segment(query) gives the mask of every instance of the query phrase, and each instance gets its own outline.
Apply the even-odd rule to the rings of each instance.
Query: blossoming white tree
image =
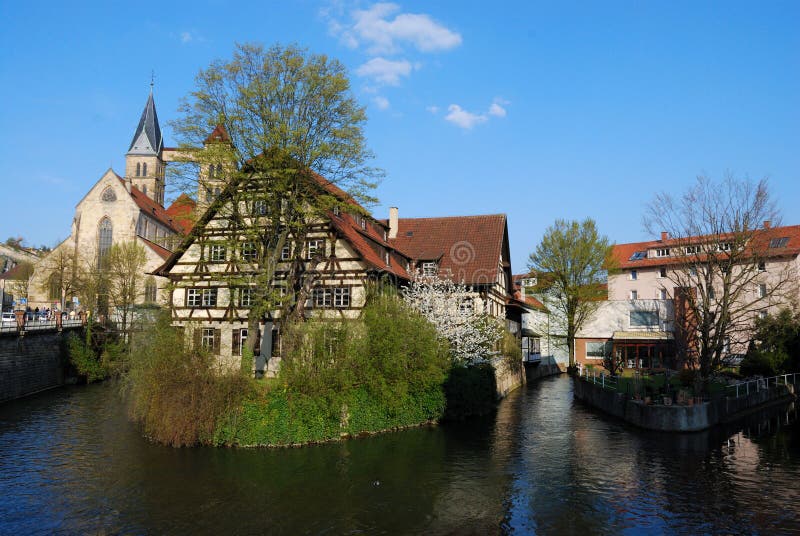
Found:
[[[503,336],[503,328],[496,320],[477,308],[474,301],[475,293],[470,291],[464,284],[434,275],[424,275],[417,273],[409,285],[404,288],[403,295],[406,302],[417,310],[433,324],[440,335],[449,341],[453,360],[463,364],[470,364],[486,360],[494,347]]]

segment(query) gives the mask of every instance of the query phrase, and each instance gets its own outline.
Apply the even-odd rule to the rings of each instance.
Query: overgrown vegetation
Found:
[[[762,319],[757,319],[755,341],[749,346],[747,354],[740,366],[740,373],[744,376],[751,376],[756,375],[769,376],[800,371],[800,312],[786,308],[774,315],[769,315]]]
[[[193,349],[186,343],[182,331],[171,326],[168,314],[164,312],[151,329],[149,336],[135,339],[130,360],[130,366],[124,382],[124,391],[128,398],[130,416],[142,426],[145,435],[155,441],[173,446],[185,446],[211,442],[216,428],[217,422],[240,406],[245,397],[253,390],[252,381],[240,374],[222,374],[215,365],[215,359],[206,352]]]
[[[440,419],[445,407],[444,382],[451,364],[447,346],[430,323],[391,293],[371,296],[359,320],[325,321],[299,323],[288,326],[284,332],[283,358],[279,378],[261,393],[254,393],[222,422],[212,441],[217,444],[238,445],[283,445],[335,439],[343,435],[352,435],[414,425]]]
[[[103,328],[89,321],[83,338],[71,332],[67,340],[67,352],[70,363],[77,373],[89,383],[105,379],[110,376],[117,376],[123,373],[127,367],[125,346],[123,342],[118,340],[116,336]]]

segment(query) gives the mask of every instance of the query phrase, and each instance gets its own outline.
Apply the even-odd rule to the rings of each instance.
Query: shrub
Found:
[[[155,441],[173,446],[187,446],[210,441],[217,426],[217,422],[240,405],[244,397],[252,390],[249,379],[240,374],[223,374],[214,364],[214,358],[207,353],[193,349],[184,341],[183,332],[171,326],[169,316],[165,312],[148,331],[148,336],[137,338],[138,342],[132,350],[129,370],[122,385],[129,401],[129,413],[134,420],[140,423],[146,436]]]
[[[496,379],[493,367],[487,363],[468,366],[454,365],[444,385],[444,391],[446,399],[445,418],[453,420],[460,420],[473,416],[486,415],[495,409],[497,400],[497,392]]]
[[[70,362],[79,375],[86,378],[87,383],[91,383],[103,379],[107,376],[107,371],[103,364],[93,349],[91,344],[87,341],[91,336],[89,330],[85,341],[80,337],[72,333],[68,336],[67,348]]]

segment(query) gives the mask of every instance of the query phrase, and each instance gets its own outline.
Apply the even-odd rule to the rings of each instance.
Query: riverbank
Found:
[[[777,385],[737,397],[721,396],[708,401],[690,405],[678,405],[646,404],[643,400],[633,400],[625,394],[616,392],[592,381],[579,377],[574,377],[574,395],[576,399],[633,425],[644,429],[668,432],[694,432],[706,430],[721,423],[729,422],[759,408],[796,399],[795,385]]]

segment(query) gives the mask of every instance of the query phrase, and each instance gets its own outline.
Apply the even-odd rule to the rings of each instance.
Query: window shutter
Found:
[[[240,355],[241,329],[232,329],[232,355]]]
[[[221,333],[221,329],[214,329],[214,341],[213,350],[215,354],[219,354],[220,352]]]

